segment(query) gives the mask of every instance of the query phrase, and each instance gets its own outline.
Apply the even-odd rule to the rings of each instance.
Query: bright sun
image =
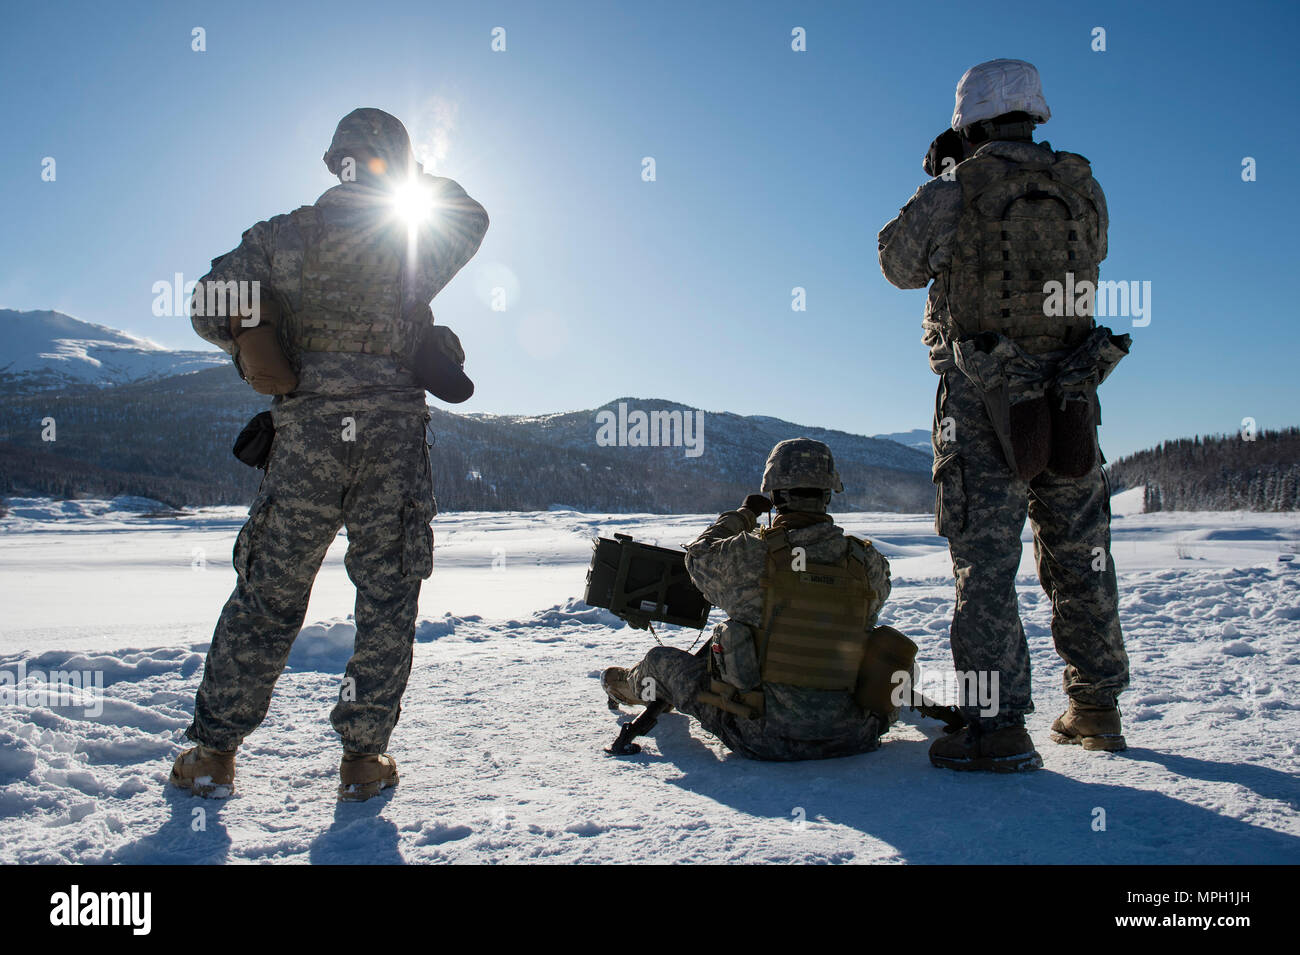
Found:
[[[398,186],[393,195],[393,205],[397,216],[411,226],[417,226],[426,223],[432,216],[434,207],[432,193],[416,179],[410,179]]]

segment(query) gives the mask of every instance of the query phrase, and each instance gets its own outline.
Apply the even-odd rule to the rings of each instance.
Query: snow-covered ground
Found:
[[[1279,560],[1300,548],[1300,516],[1233,513],[1142,515],[1139,490],[1116,496],[1114,538],[1134,685],[1123,699],[1129,752],[1096,755],[1049,742],[1048,726],[1063,702],[1048,616],[1027,549],[1020,586],[1039,709],[1029,723],[1047,769],[1021,777],[953,774],[931,768],[925,752],[941,725],[908,713],[876,753],[840,760],[768,765],[736,758],[678,713],[664,717],[640,756],[622,761],[602,755],[619,722],[606,710],[596,676],[605,665],[634,663],[652,638],[580,602],[592,535],[623,531],[666,546],[690,540],[711,516],[599,516],[569,512],[440,514],[435,575],[423,590],[414,670],[392,746],[404,777],[397,791],[360,805],[335,803],[338,744],[327,718],[353,635],[342,537],[332,548],[314,591],[307,621],[264,725],[240,749],[237,797],[223,803],[193,799],[164,785],[171,758],[180,748],[210,631],[234,578],[228,559],[243,508],[145,517],[138,502],[13,501],[0,529],[0,681],[26,678],[0,709],[0,862],[595,862],[1300,862],[1300,701],[1300,560]],[[946,670],[952,591],[946,551],[927,516],[851,514],[839,522],[872,538],[893,564],[894,592],[881,619],[914,636],[929,674]],[[62,700],[41,698],[46,674],[87,671],[105,690]],[[664,640],[687,647],[697,633],[665,627]]]

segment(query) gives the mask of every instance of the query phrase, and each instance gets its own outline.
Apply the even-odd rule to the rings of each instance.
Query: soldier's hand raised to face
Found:
[[[771,500],[762,494],[750,494],[746,498],[741,507],[747,509],[757,516],[767,513],[772,509],[773,504]]]

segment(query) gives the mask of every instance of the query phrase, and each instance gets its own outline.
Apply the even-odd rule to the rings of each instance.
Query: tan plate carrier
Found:
[[[868,581],[864,543],[850,537],[849,553],[837,564],[808,563],[800,556],[797,561],[785,530],[778,528],[764,536],[768,549],[766,569],[760,583],[764,593],[763,623],[754,636],[762,683],[779,683],[805,688],[854,692],[858,687],[869,634],[869,614],[877,598]],[[761,689],[746,692],[713,678],[708,692],[700,693],[698,699],[748,720],[765,714],[765,695]]]

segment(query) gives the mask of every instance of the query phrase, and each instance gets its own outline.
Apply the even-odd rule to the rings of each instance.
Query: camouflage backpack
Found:
[[[1045,315],[1046,283],[1053,280],[1067,285],[1067,272],[1072,274],[1074,284],[1098,281],[1100,217],[1088,190],[1092,171],[1086,158],[1069,152],[1055,152],[1044,162],[1018,162],[984,152],[957,166],[963,206],[957,229],[947,291],[952,326],[946,333],[957,341],[990,331],[1001,333],[1034,355],[1078,345],[1093,327],[1092,315]]]

